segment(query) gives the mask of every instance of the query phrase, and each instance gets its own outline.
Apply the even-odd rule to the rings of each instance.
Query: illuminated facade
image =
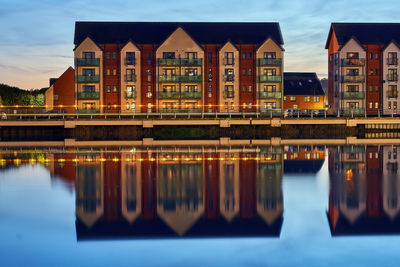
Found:
[[[86,22],[76,22],[74,45],[76,74],[75,91],[77,112],[87,113],[104,112],[119,112],[124,113],[149,112],[258,112],[275,115],[281,115],[283,104],[283,63],[284,59],[283,40],[278,23],[196,23]]]

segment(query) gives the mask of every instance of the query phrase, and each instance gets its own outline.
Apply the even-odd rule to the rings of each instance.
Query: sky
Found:
[[[400,2],[396,0],[260,0],[202,0],[197,2],[184,0],[130,0],[95,0],[0,0],[0,82],[25,89],[48,87],[49,77],[59,77],[69,66],[73,66],[73,41],[75,21],[190,21],[263,22],[279,22],[285,44],[285,71],[304,71],[315,72],[321,77],[327,77],[327,52],[324,48],[331,22],[399,22],[396,18],[397,11],[400,11]]]

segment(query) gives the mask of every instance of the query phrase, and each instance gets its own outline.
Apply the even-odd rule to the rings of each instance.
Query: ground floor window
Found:
[[[83,103],[83,109],[86,110],[91,110],[95,109],[95,103],[93,102],[87,102]]]
[[[276,107],[276,102],[265,102],[263,103],[264,109],[275,109]]]

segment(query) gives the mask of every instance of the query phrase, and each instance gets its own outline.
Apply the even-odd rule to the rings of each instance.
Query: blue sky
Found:
[[[380,1],[364,0],[262,0],[228,0],[203,0],[198,2],[178,0],[170,1],[161,0],[147,1],[100,0],[96,1],[84,0],[0,0],[0,83],[5,83],[27,89],[47,87],[49,77],[58,77],[69,66],[73,66],[73,44],[74,24],[76,20],[88,21],[92,20],[101,21],[237,21],[241,22],[256,21],[276,21],[280,24],[285,43],[285,71],[310,71],[317,72],[321,77],[327,74],[327,53],[324,47],[331,21],[341,22],[396,22],[396,11],[400,10],[400,3],[396,0],[384,0]]]

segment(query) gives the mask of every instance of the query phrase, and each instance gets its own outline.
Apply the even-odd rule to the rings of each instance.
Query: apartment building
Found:
[[[77,112],[119,112],[123,113],[144,112],[235,112],[256,111],[280,115],[283,107],[282,97],[283,85],[283,61],[284,55],[283,40],[278,23],[226,23],[130,22],[76,22],[74,44],[76,75],[75,91]]]
[[[332,23],[330,29],[327,41],[325,47],[328,51],[329,85],[328,83],[329,99],[329,113],[336,113],[340,112],[346,115],[363,115],[398,114],[398,61],[397,54],[400,52],[397,43],[400,37],[400,23]]]

